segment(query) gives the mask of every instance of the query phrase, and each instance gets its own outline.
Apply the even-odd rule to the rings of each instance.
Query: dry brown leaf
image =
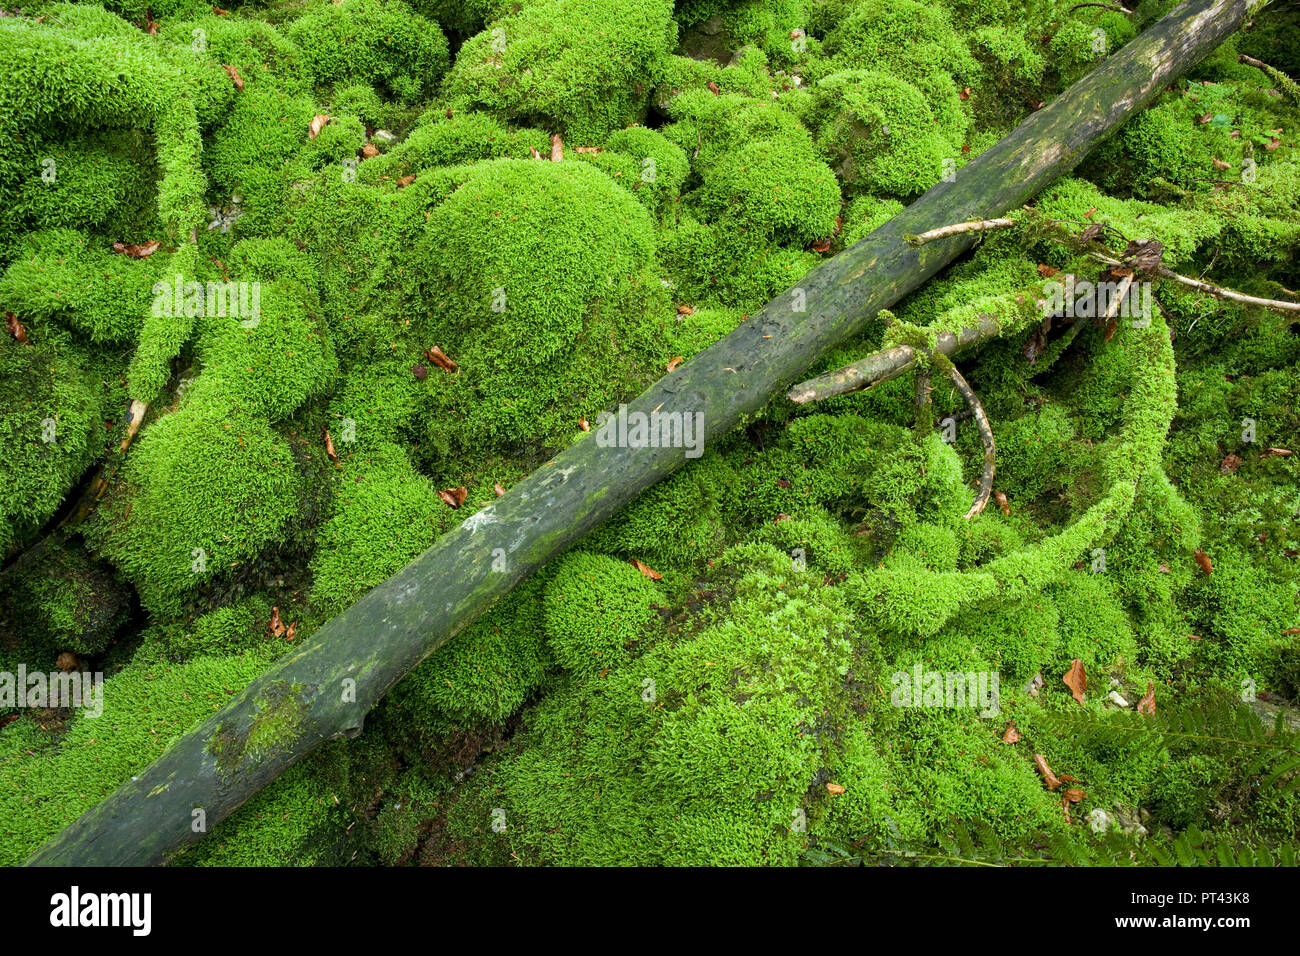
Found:
[[[585,416],[580,416],[578,423],[581,430],[585,432],[590,432],[590,426],[588,422],[585,418]]]
[[[994,492],[994,497],[1001,511],[1005,515],[1009,515],[1010,511],[1008,498],[1004,492],[999,490]]]
[[[1080,659],[1073,659],[1069,671],[1063,676],[1062,680],[1070,689],[1073,697],[1079,704],[1083,704],[1087,683],[1084,667]]]
[[[65,673],[77,670],[79,665],[76,655],[70,652],[66,651],[59,654],[56,663],[58,670]]]
[[[278,606],[273,606],[272,611],[272,615],[269,627],[272,636],[278,638],[284,635],[286,629],[281,619]]]
[[[1067,824],[1071,824],[1072,820],[1070,815],[1069,808],[1070,804],[1079,802],[1087,796],[1086,792],[1080,789],[1072,788],[1063,792],[1062,797],[1062,810]]]
[[[450,372],[456,371],[458,367],[456,363],[447,356],[437,345],[432,348],[425,350],[424,355],[430,362],[436,365],[445,371]]]
[[[494,490],[497,497],[501,497],[506,493],[504,487],[499,483],[494,483]]]
[[[1022,735],[1015,726],[1014,721],[1007,726],[1001,739],[1003,743],[1009,744],[1013,744],[1019,741]]]
[[[598,154],[603,152],[604,147],[594,146],[581,146],[575,147],[575,151],[581,154]]]
[[[230,12],[222,8],[216,6],[212,6],[212,11],[215,15],[220,16],[228,16]]]
[[[1291,450],[1279,447],[1270,447],[1265,450],[1261,456],[1262,458],[1281,457],[1287,457],[1293,454]]]
[[[243,91],[244,87],[244,82],[236,67],[229,64],[222,64],[223,68],[230,78],[238,91]]]
[[[428,370],[424,365],[418,363],[411,368],[413,376],[421,382],[427,378]]]
[[[337,463],[339,460],[332,438],[328,430],[323,430],[325,445],[325,449],[328,457],[333,461]]]
[[[1038,264],[1037,270],[1042,278],[1049,278],[1059,273],[1061,270],[1046,264]]]
[[[362,148],[362,160],[372,158],[380,154],[377,146],[372,143],[366,143]]]
[[[550,160],[553,162],[559,162],[563,160],[563,145],[562,140],[559,134],[553,134],[551,138],[551,147]]]
[[[774,524],[780,523],[791,520],[791,516],[785,513],[778,513],[774,519]]]
[[[296,631],[298,624],[296,621],[289,625],[284,635],[287,642],[292,642],[296,635]]]
[[[1222,461],[1219,468],[1219,473],[1226,476],[1235,473],[1239,468],[1243,462],[1242,458],[1234,453],[1229,453]]]
[[[641,574],[653,580],[660,580],[663,575],[636,559],[631,559],[631,562]]]
[[[707,88],[715,95],[720,95],[720,89],[718,85],[713,81],[708,81]]]
[[[314,140],[319,135],[323,128],[331,122],[333,117],[327,114],[317,114],[313,119],[309,125],[309,138]]]
[[[668,363],[666,367],[667,372],[672,372],[684,361],[684,357],[679,355],[680,356],[674,356]]]
[[[19,321],[14,313],[6,311],[6,327],[10,333],[17,342],[30,345],[25,326]]]
[[[828,792],[834,795],[838,795],[846,792],[846,788],[840,784],[827,782],[825,786]]]
[[[693,315],[695,311],[692,305],[686,304],[682,304],[677,307],[678,314],[685,315]]]
[[[1290,636],[1300,634],[1300,627],[1294,627],[1293,628],[1289,628],[1282,631],[1282,636]]]
[[[1213,565],[1210,558],[1203,551],[1197,550],[1194,553],[1194,559],[1204,574],[1209,575],[1213,573]]]
[[[403,188],[412,184],[416,178],[416,174],[409,174],[399,178],[395,182],[396,188]]]
[[[1212,164],[1214,168],[1221,171],[1231,169],[1233,165],[1216,157],[1212,157]]]
[[[1148,680],[1147,691],[1137,704],[1137,712],[1141,714],[1154,714],[1156,710],[1154,683]]]
[[[438,495],[445,503],[454,509],[458,509],[464,502],[467,496],[467,490],[463,485],[459,487],[439,490]]]
[[[121,242],[113,242],[112,247],[113,251],[126,255],[131,258],[144,259],[154,254],[160,247],[160,242],[156,240],[140,244],[129,244]]]
[[[1062,783],[1051,770],[1046,761],[1045,757],[1040,754],[1033,754],[1033,762],[1036,768],[1044,780],[1049,790],[1056,790]]]
[[[959,98],[963,101],[969,100],[971,95],[971,88],[968,86],[962,88],[959,93]]]
[[[1084,218],[1090,220],[1097,211],[1097,207],[1090,207],[1084,214]]]
[[[540,152],[534,147],[529,146],[530,152],[533,159],[538,160],[542,159]]]

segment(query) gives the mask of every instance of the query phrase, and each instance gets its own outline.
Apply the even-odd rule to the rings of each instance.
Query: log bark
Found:
[[[359,733],[366,714],[399,679],[544,562],[577,540],[686,461],[683,447],[603,447],[595,433],[578,442],[457,528],[312,636],[308,644],[267,671],[226,707],[175,743],[155,762],[58,834],[27,862],[39,865],[138,865],[159,863],[204,834],[194,824],[200,809],[208,830],[328,738]],[[717,438],[759,410],[827,352],[862,330],[876,314],[925,282],[973,244],[975,233],[958,234],[914,248],[903,238],[955,222],[993,218],[1017,207],[1076,165],[1087,152],[1234,31],[1261,4],[1256,0],[1187,0],[946,182],[938,185],[855,246],[819,267],[723,339],[656,383],[628,406],[628,412],[702,414],[706,440]]]

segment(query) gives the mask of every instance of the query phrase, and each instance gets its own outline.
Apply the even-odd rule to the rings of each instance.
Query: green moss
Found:
[[[629,648],[638,641],[646,625],[654,616],[654,608],[662,599],[659,590],[632,565],[601,555],[575,551],[559,563],[545,593],[545,624],[547,640],[561,666],[576,676],[588,677],[625,663],[629,656]]]
[[[0,507],[0,551],[6,550],[18,537],[33,533],[51,517],[87,467],[103,453],[100,438],[104,407],[101,393],[75,360],[59,357],[40,345],[21,345],[7,335],[0,342],[0,480],[6,489]]]
[[[608,0],[535,0],[521,5],[519,12],[493,21],[485,30],[465,42],[447,78],[443,94],[465,108],[480,109],[525,125],[559,130],[573,146],[601,140],[610,133],[642,118],[656,68],[672,47],[676,31],[670,19],[671,3],[666,0],[638,0],[632,3],[615,3]]]
[[[237,413],[225,405],[191,399],[176,411],[150,424],[133,446],[123,471],[124,489],[113,501],[101,503],[87,529],[88,541],[136,586],[146,607],[159,614],[175,610],[195,589],[222,577],[282,539],[298,509],[302,485],[289,445],[261,419]]]
[[[309,5],[305,12],[289,24],[285,32],[288,39],[297,44],[318,83],[369,82],[402,99],[414,101],[430,93],[448,66],[447,40],[438,26],[416,13],[403,0],[341,0],[338,4],[322,2]]]

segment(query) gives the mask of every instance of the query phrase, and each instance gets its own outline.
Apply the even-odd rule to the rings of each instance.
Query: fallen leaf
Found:
[[[575,148],[576,152],[583,154],[598,154],[603,152],[604,147],[592,146],[580,146]]]
[[[1118,326],[1117,320],[1112,317],[1107,322],[1105,326],[1104,337],[1104,342],[1109,342],[1116,333]]]
[[[674,356],[668,363],[666,367],[667,372],[673,372],[684,360],[684,356]]]
[[[1282,633],[1283,636],[1290,636],[1300,634],[1300,627],[1295,627],[1284,630]]]
[[[822,253],[829,251],[832,244],[832,238],[822,238],[814,241],[811,245],[811,251]]]
[[[69,672],[77,670],[78,666],[78,661],[76,655],[66,651],[59,654],[56,663],[56,667],[62,672]]]
[[[1001,739],[1003,743],[1009,744],[1013,744],[1019,741],[1022,736],[1012,721],[1007,727]]]
[[[373,158],[379,154],[379,148],[372,143],[366,143],[362,148],[362,158],[365,159]]]
[[[332,121],[333,117],[327,114],[317,114],[313,119],[309,125],[309,138],[314,140],[320,133],[322,129]]]
[[[1090,207],[1084,214],[1084,218],[1090,220],[1097,211],[1097,207]]]
[[[1275,447],[1270,447],[1265,450],[1261,456],[1262,458],[1281,457],[1288,457],[1294,453],[1290,450],[1285,448]]]
[[[825,786],[828,792],[834,795],[838,795],[846,792],[846,788],[840,784],[827,782]]]
[[[467,496],[467,490],[463,485],[455,488],[439,490],[438,495],[445,503],[454,509],[458,509],[463,503]]]
[[[971,95],[971,88],[968,86],[962,88],[959,93],[959,98],[963,101],[969,100]]]
[[[278,606],[273,606],[271,619],[269,627],[272,636],[278,638],[284,635],[286,629],[281,619]]]
[[[1104,233],[1104,227],[1098,224],[1094,224],[1087,227],[1081,232],[1079,237],[1082,242],[1090,242],[1100,239]]]
[[[30,345],[25,327],[17,318],[13,312],[6,312],[6,325],[10,333],[17,342]]]
[[[720,89],[718,85],[713,81],[708,81],[707,88],[715,95],[720,95]]]
[[[458,367],[456,363],[452,360],[438,347],[434,346],[433,348],[424,350],[424,355],[430,362],[436,365],[445,371],[450,372],[456,371]]]
[[[1070,804],[1079,802],[1087,796],[1086,792],[1080,789],[1072,788],[1063,792],[1062,797],[1062,810],[1067,824],[1072,823],[1069,811]]]
[[[994,491],[993,495],[1001,511],[1005,515],[1009,515],[1010,511],[1008,498],[1003,491]]]
[[[212,6],[212,11],[215,15],[220,16],[228,16],[230,12],[222,8],[216,6]]]
[[[780,523],[791,520],[791,516],[787,514],[783,513],[778,513],[774,519],[774,524]]]
[[[1203,551],[1197,550],[1194,553],[1194,559],[1204,574],[1209,575],[1213,573],[1213,565],[1210,558]]]
[[[1048,278],[1059,273],[1061,270],[1046,264],[1038,264],[1037,269],[1041,277]]]
[[[498,498],[506,493],[504,487],[499,483],[494,483],[494,490]]]
[[[1137,704],[1137,712],[1141,714],[1154,714],[1156,710],[1154,683],[1148,680],[1147,691]]]
[[[399,178],[395,182],[395,186],[398,188],[403,188],[413,183],[416,178],[416,174],[409,174]]]
[[[1031,108],[1036,111],[1040,109],[1045,105],[1045,101],[1038,101],[1031,97],[1026,97],[1027,101]]]
[[[428,372],[427,368],[424,365],[416,363],[411,370],[413,375],[417,380],[422,381],[426,379]]]
[[[530,152],[533,159],[537,160],[541,160],[541,155],[539,151],[534,147],[529,146]]]
[[[332,438],[327,429],[323,431],[325,443],[325,449],[328,457],[333,461],[337,463],[339,460]]]
[[[1273,137],[1262,147],[1266,150],[1271,151],[1276,149],[1281,145],[1279,138]]]
[[[1168,574],[1171,573],[1170,569],[1166,563],[1162,562],[1158,567],[1158,573]]]
[[[1226,476],[1235,473],[1239,468],[1243,462],[1242,458],[1234,453],[1229,453],[1222,461],[1219,467],[1219,473]]]
[[[678,314],[689,316],[695,314],[695,309],[690,304],[682,304],[677,307]]]
[[[553,162],[559,162],[563,160],[563,145],[562,140],[559,134],[553,134],[551,138],[551,147],[550,160]]]
[[[1073,698],[1080,704],[1084,704],[1084,694],[1086,690],[1087,682],[1084,667],[1080,659],[1073,659],[1069,671],[1063,676],[1062,680],[1071,690]]]
[[[590,432],[590,426],[584,416],[580,416],[578,423],[580,428],[585,432]]]
[[[1036,768],[1044,780],[1049,790],[1054,790],[1061,785],[1061,782],[1051,770],[1046,761],[1045,757],[1040,754],[1033,754],[1033,762]]]
[[[228,64],[222,64],[223,68],[230,78],[238,91],[243,91],[244,87],[244,82],[236,67]]]
[[[112,245],[113,251],[126,255],[131,258],[144,259],[154,254],[160,247],[160,242],[156,240],[140,244],[129,244],[115,241]]]
[[[631,559],[631,562],[641,574],[653,580],[660,580],[663,575],[636,559]]]
[[[284,636],[287,642],[292,642],[296,635],[296,630],[299,622],[292,622],[287,629]]]
[[[1227,170],[1232,168],[1231,164],[1216,157],[1212,157],[1212,164],[1216,170]]]

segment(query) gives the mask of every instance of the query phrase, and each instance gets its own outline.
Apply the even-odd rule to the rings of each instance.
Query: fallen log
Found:
[[[231,703],[174,744],[151,765],[54,837],[27,862],[38,865],[136,865],[158,863],[189,844],[328,738],[359,733],[366,714],[398,680],[549,558],[577,540],[686,461],[679,428],[677,448],[603,441],[599,431],[570,447],[488,507],[483,508],[314,634],[309,643],[262,675]],[[864,328],[876,313],[917,288],[972,245],[978,233],[957,233],[914,248],[904,239],[950,223],[991,219],[1015,208],[1077,164],[1087,152],[1229,35],[1263,3],[1258,0],[1187,0],[946,182],[938,185],[855,246],[817,268],[726,337],[653,385],[626,408],[629,414],[662,417],[692,415],[708,439],[719,437],[761,408],[819,358]]]

